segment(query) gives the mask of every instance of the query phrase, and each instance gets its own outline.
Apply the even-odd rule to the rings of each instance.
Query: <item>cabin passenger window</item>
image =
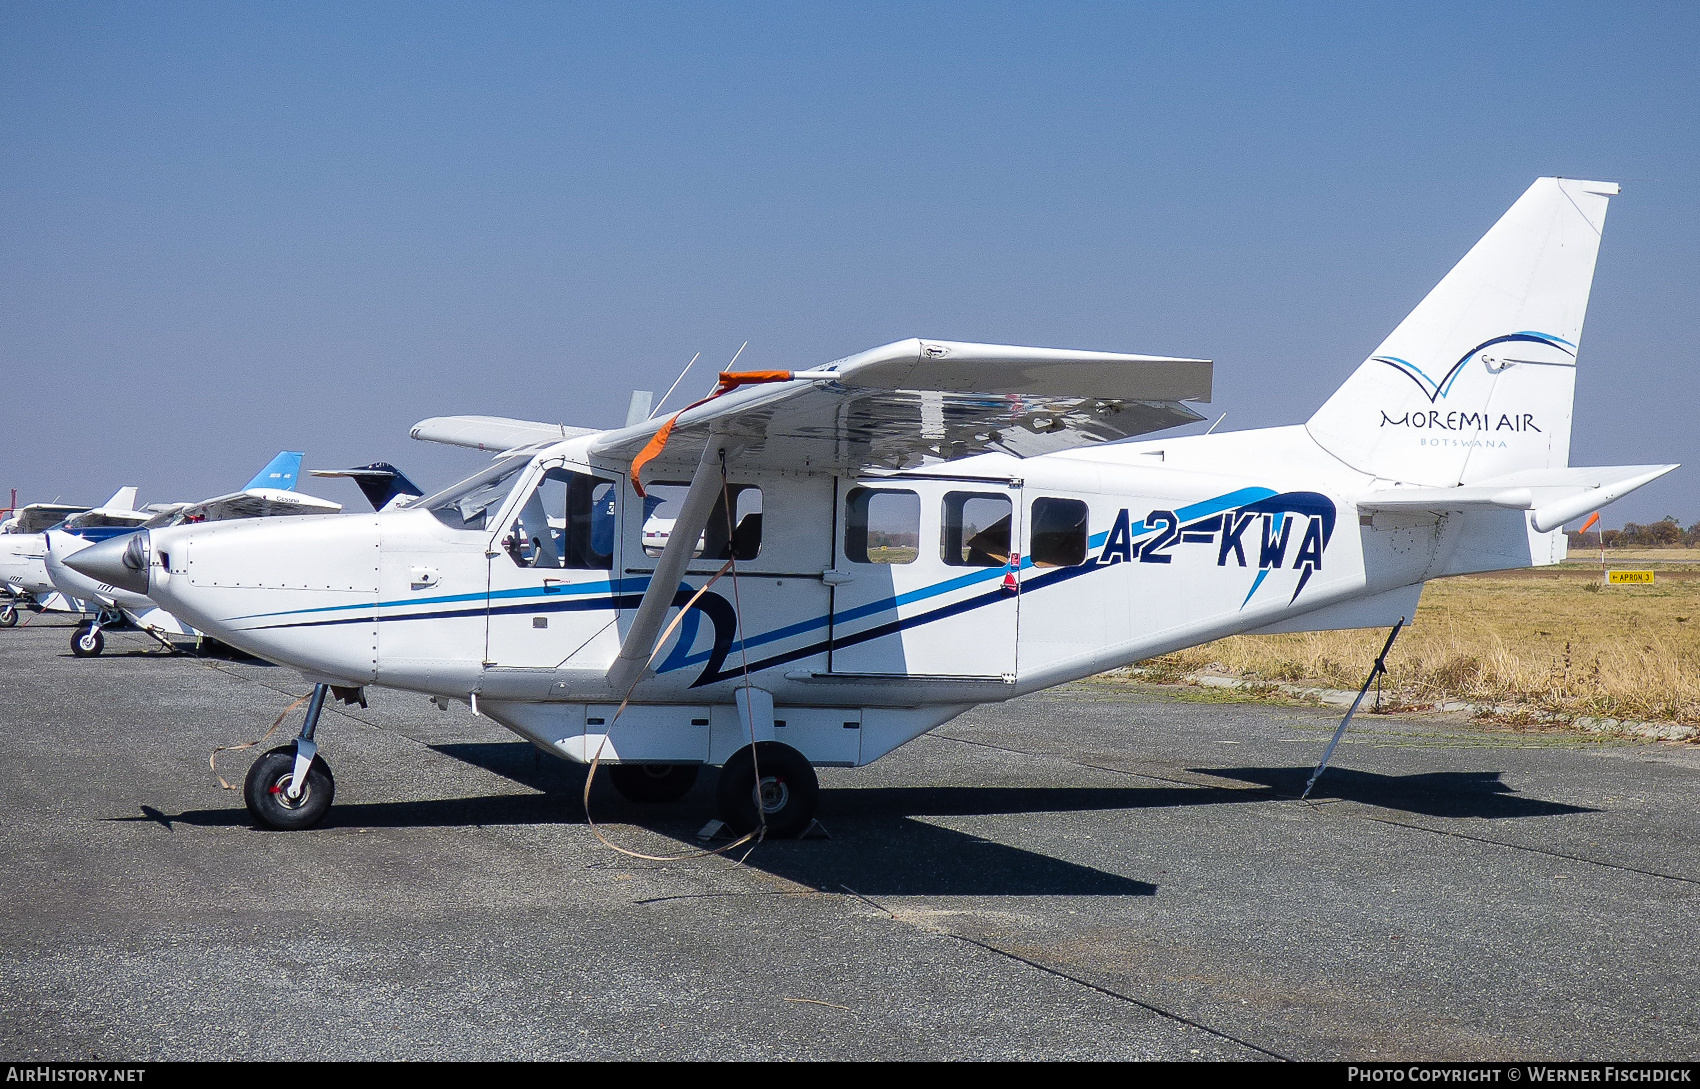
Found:
[[[1029,536],[1029,552],[1035,567],[1061,567],[1078,565],[1085,561],[1088,544],[1088,504],[1077,500],[1038,498],[1032,503]]]
[[[693,558],[713,560],[753,560],[759,555],[762,535],[763,506],[761,489],[753,484],[727,484],[717,499],[693,552]],[[646,487],[642,540],[645,554],[658,559],[668,542],[676,519],[690,486],[683,482],[659,482]]]
[[[898,565],[913,563],[918,557],[920,538],[920,498],[914,491],[856,488],[847,494],[844,551],[847,560],[858,563]]]
[[[941,552],[944,562],[951,566],[999,567],[1007,564],[1011,550],[1012,503],[1005,494],[988,493],[948,492],[944,500]]]
[[[550,569],[611,569],[613,557],[615,482],[557,467],[549,469],[524,502],[501,544],[518,567]]]

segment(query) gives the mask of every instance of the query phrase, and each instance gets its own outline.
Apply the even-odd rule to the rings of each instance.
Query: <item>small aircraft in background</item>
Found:
[[[97,580],[65,564],[66,559],[94,544],[126,536],[142,529],[238,519],[341,513],[342,505],[294,491],[304,453],[281,451],[241,490],[199,502],[156,505],[130,515],[90,512],[76,514],[44,532],[43,564],[52,588],[95,614],[73,630],[72,651],[78,657],[98,656],[104,650],[104,629],[128,623],[173,649],[172,638],[197,638],[201,634],[143,595]],[[120,491],[133,507],[136,488]]]
[[[310,470],[309,475],[317,477],[353,479],[375,511],[397,509],[423,494],[422,490],[401,471],[389,463],[380,462],[341,470]]]
[[[94,606],[77,610],[97,614],[75,630],[72,640],[73,653],[83,657],[96,656],[104,650],[103,628],[125,621],[169,646],[173,637],[196,637],[200,634],[145,597],[96,581],[66,565],[63,560],[88,544],[69,523],[48,533],[43,566],[61,595],[85,594],[80,600]],[[295,491],[304,454],[286,451],[280,453],[241,490],[197,503],[177,503],[148,507],[149,517],[139,528],[162,528],[168,526],[256,518],[292,517],[341,513],[342,505]],[[309,476],[353,478],[375,510],[397,508],[422,492],[404,473],[385,462],[343,470],[310,470]],[[106,533],[106,540],[127,530]]]
[[[1210,399],[1208,360],[910,339],[807,370],[725,373],[715,394],[675,415],[605,431],[487,417],[444,417],[416,424],[413,435],[501,453],[487,469],[433,495],[372,515],[170,526],[93,546],[65,562],[94,579],[152,598],[218,639],[299,672],[316,686],[300,736],[252,765],[244,798],[259,824],[306,828],[325,816],[336,787],[314,735],[327,692],[374,684],[461,701],[560,758],[611,764],[614,785],[632,800],[678,799],[705,765],[719,765],[718,814],[736,833],[798,834],[813,819],[817,766],[864,766],[962,712],[1229,635],[1393,626],[1413,616],[1426,579],[1556,563],[1565,556],[1561,525],[1630,493],[1676,466],[1571,467],[1568,462],[1578,346],[1612,184],[1547,177],[1536,182],[1303,425],[1155,440],[1121,441],[1203,418],[1186,404]],[[676,498],[665,543],[653,555],[644,534],[664,487]]]
[[[137,487],[121,488],[104,503],[96,507],[51,503],[31,504],[14,511],[0,526],[0,582],[4,584],[9,599],[0,607],[0,626],[9,627],[18,623],[19,609],[80,613],[88,611],[84,602],[66,597],[55,586],[46,567],[47,546],[46,531],[72,519],[93,539],[103,539],[113,533],[127,532],[142,526],[155,512],[135,509]]]

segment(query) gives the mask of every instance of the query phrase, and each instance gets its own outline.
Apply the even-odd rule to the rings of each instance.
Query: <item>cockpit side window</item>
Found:
[[[941,549],[943,561],[951,566],[998,567],[1008,564],[1011,552],[1013,506],[1007,495],[990,493],[947,492],[944,500]]]
[[[532,568],[557,569],[612,569],[616,497],[615,482],[557,467],[548,470],[523,502],[502,540],[502,547],[517,566]]]
[[[441,522],[454,529],[479,530],[489,528],[489,518],[498,511],[517,481],[517,476],[530,462],[530,458],[522,456],[501,460],[479,474],[416,502],[413,506],[430,510]]]

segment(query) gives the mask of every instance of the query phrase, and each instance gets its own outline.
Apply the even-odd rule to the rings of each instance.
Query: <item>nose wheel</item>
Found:
[[[313,756],[298,794],[292,796],[290,792],[295,775],[297,747],[290,745],[267,751],[251,766],[245,783],[244,796],[247,807],[258,824],[276,830],[296,830],[309,828],[319,823],[328,811],[334,798],[335,783],[328,765],[321,757]]]
[[[0,607],[0,627],[12,627],[18,623],[18,612],[15,604],[8,602]]]
[[[314,734],[329,688],[325,683],[314,687],[301,731],[293,744],[267,751],[251,766],[244,784],[244,801],[258,825],[276,830],[299,830],[313,827],[323,819],[334,799],[335,782],[328,765],[318,754]]]
[[[77,657],[93,657],[101,655],[104,648],[104,636],[98,621],[90,621],[80,624],[74,629],[71,642],[72,654]]]

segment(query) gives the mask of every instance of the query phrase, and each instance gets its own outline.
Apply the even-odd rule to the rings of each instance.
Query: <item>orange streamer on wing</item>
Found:
[[[647,494],[641,482],[641,470],[664,450],[678,420],[684,413],[744,385],[791,381],[793,372],[785,370],[743,372],[719,372],[717,385],[714,391],[708,396],[681,409],[664,423],[634,459],[631,468],[631,483],[637,495],[644,498]]]

